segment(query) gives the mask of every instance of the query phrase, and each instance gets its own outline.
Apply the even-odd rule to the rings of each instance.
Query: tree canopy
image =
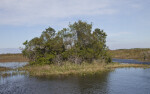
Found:
[[[98,28],[96,28],[93,32],[92,29],[92,24],[88,24],[87,22],[84,22],[80,20],[79,21],[68,25],[68,28],[64,28],[61,30],[57,32],[52,28],[50,27],[43,31],[40,37],[36,37],[29,41],[26,41],[22,44],[26,46],[25,47],[22,52],[24,55],[28,57],[32,65],[33,64],[49,64],[56,63],[60,64],[65,61],[70,61],[68,62],[79,64],[83,62],[91,62],[98,59],[103,60],[108,63],[111,62],[111,59],[107,51],[108,49],[108,47],[106,45],[106,33],[102,30]]]

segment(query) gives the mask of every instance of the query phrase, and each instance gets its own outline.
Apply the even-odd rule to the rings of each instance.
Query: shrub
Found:
[[[68,28],[64,28],[60,31],[56,32],[53,28],[50,27],[43,31],[40,37],[36,37],[29,41],[25,41],[23,44],[25,45],[25,47],[22,52],[23,54],[29,58],[30,62],[33,62],[30,64],[50,64],[55,63],[60,64],[64,61],[69,61],[76,64],[80,64],[84,61],[87,62],[91,62],[96,59],[104,59],[107,63],[110,62],[111,62],[111,58],[107,53],[108,47],[107,49],[106,42],[106,33],[98,28],[96,28],[93,32],[92,29],[92,24],[88,24],[87,22],[83,22],[79,20],[80,21],[73,23],[75,24],[69,24],[69,26]]]

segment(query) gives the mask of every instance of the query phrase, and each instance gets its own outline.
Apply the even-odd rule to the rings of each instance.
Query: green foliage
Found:
[[[29,41],[26,41],[22,44],[26,46],[22,52],[25,56],[27,56],[32,63],[33,64],[46,64],[59,63],[63,61],[70,61],[73,63],[77,63],[79,64],[83,62],[83,61],[87,62],[91,62],[94,60],[98,59],[102,59],[106,61],[107,62],[111,62],[111,58],[107,52],[108,49],[106,45],[106,33],[98,28],[96,28],[93,32],[92,29],[92,24],[88,24],[87,22],[83,22],[79,20],[80,21],[73,23],[75,24],[69,24],[69,26],[68,28],[64,28],[56,33],[56,31],[52,28],[50,27],[44,31],[42,33],[40,37],[36,37]]]

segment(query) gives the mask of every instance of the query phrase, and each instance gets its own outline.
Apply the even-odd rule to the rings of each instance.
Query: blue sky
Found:
[[[87,21],[89,23],[93,22],[93,29],[95,28],[99,28],[104,30],[107,34],[107,45],[108,45],[110,49],[137,48],[150,48],[150,0],[0,0],[0,48],[16,48],[23,47],[22,43],[26,40],[29,40],[35,37],[36,37],[40,36],[41,32],[50,26],[51,27],[55,29],[56,31],[60,30],[64,27],[68,26],[69,22],[72,23],[79,20]]]

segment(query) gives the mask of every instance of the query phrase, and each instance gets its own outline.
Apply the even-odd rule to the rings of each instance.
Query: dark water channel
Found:
[[[30,77],[29,75],[19,74],[3,77],[4,76],[0,76],[0,94],[150,94],[150,69],[138,68],[118,68],[113,71],[105,72],[101,74],[96,75],[80,76],[71,76],[67,77],[47,78],[42,78]],[[6,71],[9,72],[11,71]]]

